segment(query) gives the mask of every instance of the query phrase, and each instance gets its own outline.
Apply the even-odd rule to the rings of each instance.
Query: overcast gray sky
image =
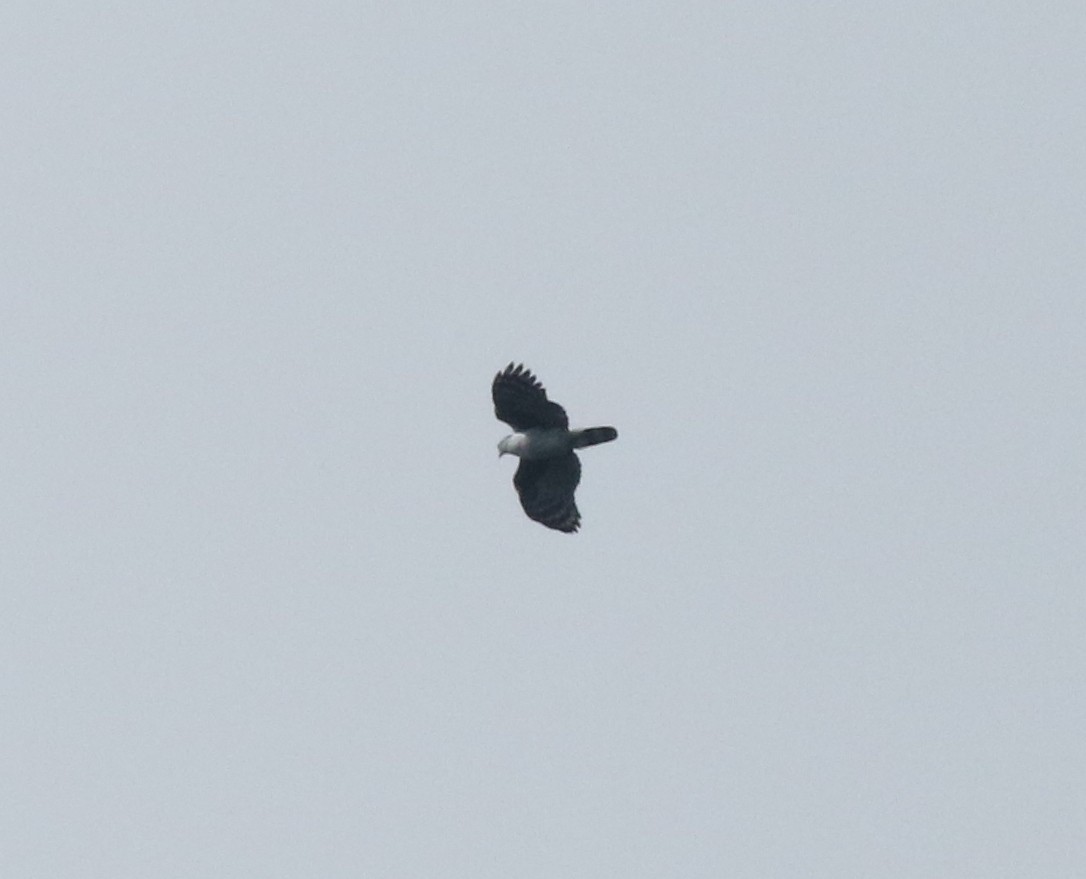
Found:
[[[1,9],[0,468],[0,874],[6,877],[632,877],[1065,877],[1086,875],[1086,617],[1083,454],[1086,317],[1086,7],[1081,3],[163,3],[10,2]],[[551,533],[521,514],[488,393],[491,376],[511,359],[528,363],[578,425],[615,424],[619,441],[583,452],[580,535]]]

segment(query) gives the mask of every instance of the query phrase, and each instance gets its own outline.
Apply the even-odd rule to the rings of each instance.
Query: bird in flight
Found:
[[[574,501],[574,492],[580,480],[581,464],[574,450],[614,440],[618,433],[612,426],[570,430],[565,410],[558,404],[547,399],[546,391],[536,377],[522,365],[510,364],[493,379],[492,394],[497,418],[509,424],[515,432],[498,442],[499,456],[512,453],[521,459],[513,480],[525,514],[549,528],[568,533],[577,532],[581,517]]]

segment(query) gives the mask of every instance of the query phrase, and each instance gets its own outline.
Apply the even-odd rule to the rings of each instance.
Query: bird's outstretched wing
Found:
[[[523,509],[530,518],[550,528],[568,533],[578,531],[580,518],[574,499],[574,492],[579,482],[581,470],[579,458],[572,452],[561,456],[535,460],[521,459],[514,477],[514,486],[518,492]]]
[[[495,376],[492,387],[492,394],[497,418],[519,431],[537,427],[548,428],[568,428],[568,419],[564,409],[558,404],[547,399],[546,391],[536,377],[522,365],[510,364]]]

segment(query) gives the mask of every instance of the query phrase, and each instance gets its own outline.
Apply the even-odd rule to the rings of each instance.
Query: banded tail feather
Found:
[[[615,440],[618,434],[615,428],[607,426],[584,429],[572,432],[573,444],[574,448],[583,448]]]

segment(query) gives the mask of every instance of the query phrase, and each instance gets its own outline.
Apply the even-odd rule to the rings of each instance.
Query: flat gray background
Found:
[[[0,567],[0,874],[11,879],[73,877],[1069,877],[1086,875],[1086,628],[1083,449],[1086,318],[1086,7],[1081,3],[198,3],[12,3],[0,10],[2,245]],[[620,441],[584,452],[581,535],[550,533],[521,515],[488,396],[492,374],[512,358],[530,365],[578,424],[616,424]]]

